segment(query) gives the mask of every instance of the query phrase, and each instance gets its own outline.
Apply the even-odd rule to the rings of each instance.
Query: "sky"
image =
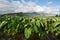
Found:
[[[21,12],[42,12],[50,14],[60,14],[60,0],[0,0],[0,14],[8,13]]]

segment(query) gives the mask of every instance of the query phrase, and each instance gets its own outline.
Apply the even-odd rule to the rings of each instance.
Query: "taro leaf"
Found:
[[[55,33],[56,36],[60,35],[60,31],[57,31],[56,35]]]
[[[34,23],[33,28],[36,33],[38,33],[38,28]]]
[[[57,27],[52,30],[54,31],[58,31],[59,30],[60,32],[60,27]]]
[[[38,20],[37,19],[36,24],[39,28],[40,26],[40,21]]]
[[[15,31],[16,31],[16,33],[20,31],[21,30],[17,30],[19,29],[19,24],[18,24]]]
[[[32,19],[31,23],[35,23],[35,19]]]
[[[24,33],[26,39],[27,39],[31,36],[32,28],[26,29],[28,28],[25,28]]]
[[[0,25],[0,29],[6,24],[8,23],[5,21],[3,21]]]

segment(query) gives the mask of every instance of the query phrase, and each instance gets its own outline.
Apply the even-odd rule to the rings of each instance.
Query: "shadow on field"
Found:
[[[14,36],[10,35],[9,35],[6,33],[0,32],[0,40],[26,40],[25,38],[23,33],[15,34]],[[26,39],[29,40],[48,40],[45,36],[41,37],[40,37],[36,34],[32,35],[31,35],[29,39]],[[60,39],[60,35],[56,37],[54,36],[53,35],[53,34],[47,36],[51,39],[50,40],[59,40]]]

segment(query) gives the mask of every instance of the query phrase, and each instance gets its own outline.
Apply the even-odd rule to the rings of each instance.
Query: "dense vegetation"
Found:
[[[36,16],[32,17],[26,16],[19,17],[21,16],[0,16],[0,40],[4,40],[2,39],[9,40],[59,40],[60,34],[60,17],[55,17],[51,16],[53,17],[45,16],[46,17],[40,16]]]

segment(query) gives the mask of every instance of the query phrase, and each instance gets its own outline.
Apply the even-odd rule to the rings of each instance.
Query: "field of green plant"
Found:
[[[60,36],[60,17],[55,17],[51,16],[53,17],[47,16],[43,17],[45,16],[36,16],[32,17],[26,16],[19,17],[21,16],[0,16],[0,40],[4,39],[7,40],[11,40],[9,39],[14,40],[59,40]]]

